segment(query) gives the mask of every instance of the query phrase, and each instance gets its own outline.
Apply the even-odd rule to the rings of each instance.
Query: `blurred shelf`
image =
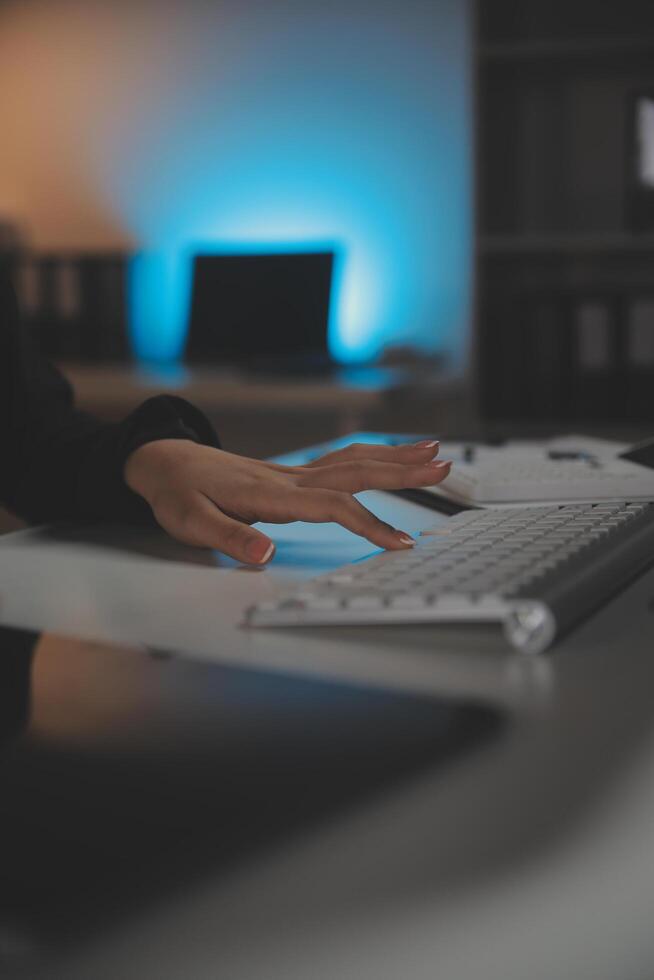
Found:
[[[654,404],[649,394],[654,376],[648,358],[626,353],[632,343],[632,304],[650,302],[654,283],[654,229],[635,232],[633,219],[644,212],[635,208],[635,96],[654,87],[654,0],[622,0],[606,4],[585,0],[476,0],[478,32],[476,39],[476,158],[478,221],[476,246],[477,296],[477,369],[480,416],[488,423],[550,424],[554,418],[563,426],[654,424]],[[605,302],[606,361],[610,368],[598,381],[599,395],[580,358],[582,332],[579,305],[600,298]],[[651,342],[648,323],[642,326],[646,344]],[[584,321],[584,338],[596,329]],[[644,371],[631,370],[640,358]]]
[[[511,234],[479,237],[477,247],[480,255],[542,255],[547,254],[590,255],[594,254],[603,255],[614,253],[628,254],[654,252],[654,235],[635,235],[617,234],[595,235],[577,235],[571,234],[538,236],[532,235]]]
[[[578,61],[612,60],[643,55],[654,55],[654,37],[638,36],[627,36],[615,38],[599,38],[595,37],[559,40],[527,40],[506,42],[483,43],[478,46],[479,61],[491,64],[508,64],[522,62],[537,63],[541,61],[564,61],[578,63]]]

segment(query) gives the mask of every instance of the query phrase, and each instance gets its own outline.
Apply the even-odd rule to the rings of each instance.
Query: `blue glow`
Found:
[[[188,313],[188,301],[190,290],[190,267],[179,250],[142,253],[134,258],[130,265],[128,283],[128,301],[132,344],[137,358],[144,361],[163,363],[177,360],[181,355],[185,338],[184,329]]]
[[[429,353],[447,352],[456,364],[465,352],[471,298],[471,154],[466,5],[458,0],[424,3],[370,5],[334,0],[328,5],[278,0],[274,5],[226,0],[211,6],[191,0],[170,10],[171,50],[179,61],[173,68],[149,51],[146,34],[134,48],[149,92],[121,105],[120,126],[89,142],[99,189],[112,212],[129,228],[144,252],[134,261],[129,286],[132,331],[137,356],[152,361],[174,360],[182,351],[189,304],[190,254],[195,250],[224,252],[309,250],[331,246],[338,250],[328,342],[333,356],[344,363],[370,360],[390,345],[414,345]],[[122,165],[116,164],[115,145],[130,147]]]
[[[337,312],[342,289],[343,254],[338,244],[330,241],[320,242],[275,242],[261,243],[249,241],[241,243],[208,241],[193,243],[173,253],[141,253],[132,261],[129,279],[129,305],[131,313],[132,339],[136,355],[141,360],[159,363],[177,359],[181,354],[188,326],[191,301],[192,269],[193,256],[197,254],[212,255],[334,252],[334,259],[328,331],[329,348],[337,359],[342,345],[338,329]]]

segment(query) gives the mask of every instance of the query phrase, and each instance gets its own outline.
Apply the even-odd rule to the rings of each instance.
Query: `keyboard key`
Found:
[[[300,603],[304,608],[315,611],[323,611],[336,610],[342,606],[342,601],[339,597],[326,595],[313,595],[315,596],[305,597]]]
[[[427,597],[421,594],[403,594],[391,597],[389,604],[393,609],[422,609],[429,605]]]
[[[352,583],[356,577],[354,573],[344,571],[330,576],[327,582],[332,585],[347,585]]]
[[[351,596],[344,601],[344,605],[348,608],[354,610],[374,610],[381,609],[385,604],[385,597],[380,595],[368,594]]]

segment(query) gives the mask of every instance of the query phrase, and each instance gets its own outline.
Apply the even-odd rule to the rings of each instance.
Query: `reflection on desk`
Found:
[[[499,730],[500,714],[484,707],[371,692],[227,668],[47,636],[39,641],[32,665],[36,635],[0,629],[0,829],[0,967],[32,970],[93,937],[97,938],[187,889],[231,874],[282,843],[388,792],[420,771],[433,771]]]

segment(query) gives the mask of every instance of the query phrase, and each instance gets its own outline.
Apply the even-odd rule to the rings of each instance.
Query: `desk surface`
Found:
[[[168,390],[201,405],[232,410],[236,405],[240,411],[274,411],[280,408],[315,410],[326,408],[332,410],[361,410],[379,404],[384,392],[406,382],[411,376],[407,371],[383,367],[343,368],[331,374],[313,376],[255,375],[228,369],[177,366],[166,369],[129,366],[97,366],[66,364],[61,366],[72,383],[80,402],[99,404],[110,410],[115,407],[122,411],[126,404],[138,404],[144,397]]]
[[[218,711],[249,751],[233,757],[261,790],[253,795],[261,828],[276,824],[264,814],[268,797],[280,833],[219,863],[212,848],[195,857],[194,874],[175,878],[148,873],[153,894],[120,923],[114,922],[71,959],[61,976],[78,978],[285,978],[445,978],[457,980],[647,977],[654,974],[654,939],[650,923],[654,892],[654,572],[647,574],[540,661],[527,661],[505,651],[496,637],[426,629],[294,635],[246,632],[237,627],[243,605],[298,578],[365,553],[368,546],[334,529],[296,525],[275,530],[280,546],[276,563],[266,572],[248,572],[214,556],[188,552],[155,536],[33,531],[0,540],[0,622],[85,635],[95,642],[48,640],[41,650],[35,704],[44,706],[32,740],[54,739],[55,763],[83,729],[91,738],[78,759],[81,780],[95,771],[114,779],[101,718],[124,716],[124,736],[118,740],[132,793],[152,779],[164,810],[171,798],[191,800],[191,828],[203,810],[178,773],[201,768],[206,779],[216,748],[210,718]],[[159,738],[157,727],[138,724],[166,680],[154,682],[146,649],[176,650],[168,685],[190,709],[178,718],[169,772],[145,766],[142,743]],[[443,696],[500,707],[505,721],[494,725],[489,711],[465,753],[444,752]],[[301,770],[287,768],[283,794],[319,802],[296,822],[276,806],[279,784],[263,778],[305,734],[309,749]],[[435,521],[435,515],[413,504],[377,494],[368,503],[410,532]],[[161,835],[154,810],[149,813],[163,869],[172,870],[189,845]],[[224,827],[214,803],[215,840],[229,849],[231,807]],[[44,809],[58,797],[55,778],[41,786]],[[222,751],[216,773],[221,781],[229,771],[230,751]],[[12,785],[19,789],[29,777],[17,763]],[[121,681],[102,684],[110,660]],[[48,839],[37,838],[47,877]],[[107,651],[106,642],[124,644],[122,651]],[[320,797],[321,773],[330,792]],[[324,754],[332,732],[334,751]]]

